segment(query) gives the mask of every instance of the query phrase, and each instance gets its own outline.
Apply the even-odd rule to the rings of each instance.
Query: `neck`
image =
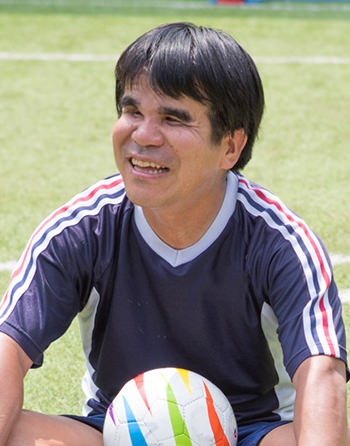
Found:
[[[146,219],[153,230],[162,241],[173,248],[178,250],[186,248],[196,243],[208,230],[220,210],[225,196],[226,186],[226,181],[224,181],[219,189],[207,196],[205,202],[197,203],[195,197],[191,205],[184,208],[183,206],[177,208],[172,205],[172,209],[165,209],[143,208],[143,212]]]

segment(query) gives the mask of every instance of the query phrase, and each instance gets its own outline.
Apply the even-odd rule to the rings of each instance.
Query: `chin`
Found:
[[[137,205],[141,207],[155,207],[156,205],[156,201],[154,198],[154,194],[145,193],[145,191],[134,191],[133,188],[131,189],[126,188],[126,194],[129,200],[135,205]]]

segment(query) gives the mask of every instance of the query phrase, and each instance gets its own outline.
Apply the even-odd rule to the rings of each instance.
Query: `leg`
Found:
[[[276,428],[271,431],[260,441],[259,446],[296,446],[296,442],[294,434],[293,423],[290,423],[283,425]]]
[[[34,412],[23,410],[19,419],[15,425],[6,446],[103,446],[102,434],[95,429],[81,422],[60,416],[45,415]]]
[[[271,431],[260,441],[259,446],[296,446],[296,440],[294,434],[293,423],[288,423],[290,424],[283,425],[276,428]],[[347,446],[350,446],[350,430],[348,430],[347,441]]]

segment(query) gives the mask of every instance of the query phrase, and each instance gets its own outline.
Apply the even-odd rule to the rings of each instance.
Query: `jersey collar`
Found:
[[[225,195],[222,206],[213,222],[204,235],[194,244],[186,248],[179,250],[174,249],[161,240],[149,225],[140,206],[135,205],[134,220],[139,231],[142,237],[149,247],[172,266],[175,267],[191,261],[205,251],[220,235],[226,226],[235,209],[237,196],[238,184],[237,176],[233,172],[229,171],[227,177],[227,183]]]

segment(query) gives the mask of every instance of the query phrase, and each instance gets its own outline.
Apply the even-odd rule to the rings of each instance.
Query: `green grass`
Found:
[[[43,366],[37,369],[30,370],[25,378],[24,407],[44,413],[55,414],[80,414],[84,399],[81,389],[81,379],[85,371],[84,362],[80,341],[78,321],[74,321],[72,325],[66,334],[49,347],[45,355]]]
[[[3,295],[8,285],[10,277],[10,272],[6,271],[7,272],[0,272],[0,284],[1,296]]]
[[[265,185],[274,190],[294,209],[303,216],[320,235],[329,249],[334,252],[350,252],[350,225],[347,224],[349,207],[348,198],[350,191],[348,176],[350,157],[349,151],[344,150],[344,143],[350,136],[350,128],[344,121],[350,117],[346,103],[350,99],[346,80],[350,75],[350,66],[308,66],[295,64],[295,65],[262,66],[261,71],[265,81],[266,101],[266,112],[261,131],[261,138],[255,149],[253,160],[247,169],[247,174],[256,178]]]
[[[0,214],[0,262],[16,259],[20,255],[31,232],[47,214],[85,187],[115,171],[111,143],[111,132],[116,116],[114,105],[114,62],[20,61],[0,61],[0,117],[2,125],[0,136]],[[245,173],[250,178],[272,190],[305,219],[324,241],[329,251],[350,255],[349,194],[350,151],[346,149],[350,136],[350,92],[349,87],[350,65],[273,64],[258,62],[266,93],[266,109],[259,139],[254,149],[254,156]],[[131,0],[127,9],[118,2],[108,7],[89,6],[89,1],[74,0],[60,2],[60,6],[30,6],[23,1],[0,3],[0,52],[41,53],[80,53],[118,56],[125,46],[145,30],[167,21],[188,20],[228,31],[238,39],[254,57],[293,57],[326,56],[349,57],[350,39],[349,25],[350,11],[334,4],[318,4],[319,10],[313,8],[314,4],[287,4],[285,10],[279,9],[282,3],[270,3],[249,8],[232,8],[171,9],[171,1],[165,1],[165,8],[136,7]],[[42,369],[30,371],[26,383],[25,407],[51,413],[79,412],[82,401],[80,386],[83,364],[76,321],[66,335],[49,348]],[[335,266],[335,276],[340,289],[350,288],[350,264]],[[9,272],[0,272],[0,292],[5,291],[9,278]],[[350,305],[344,305],[345,326],[350,330]],[[206,1],[197,1],[207,7]]]
[[[0,114],[6,125],[0,135],[0,164],[5,167],[0,181],[3,192],[0,197],[0,209],[7,209],[6,215],[1,220],[1,233],[4,237],[0,245],[0,259],[8,259],[17,258],[32,230],[46,214],[94,181],[115,171],[112,155],[110,134],[115,118],[113,102],[113,66],[104,64],[71,64],[65,63],[0,62],[0,71],[9,82],[2,84]]]

